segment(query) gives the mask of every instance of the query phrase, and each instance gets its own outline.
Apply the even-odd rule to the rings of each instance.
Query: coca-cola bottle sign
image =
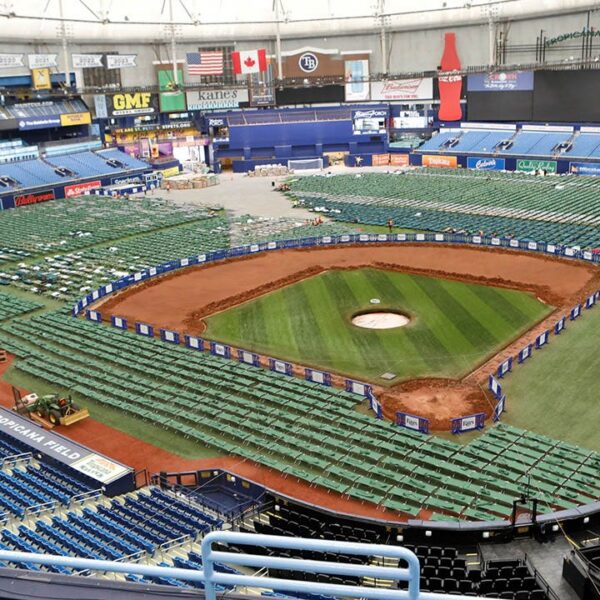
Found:
[[[445,34],[445,40],[444,49],[440,65],[443,73],[439,78],[440,105],[438,115],[438,120],[443,121],[456,121],[462,119],[462,112],[460,102],[462,83],[462,75],[449,73],[453,71],[460,71],[461,66],[456,47],[456,37],[454,32],[449,32]]]

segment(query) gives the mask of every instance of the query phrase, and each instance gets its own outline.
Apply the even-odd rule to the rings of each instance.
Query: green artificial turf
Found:
[[[598,385],[600,369],[600,357],[597,352],[600,329],[600,306],[584,311],[583,315],[575,322],[568,321],[566,328],[559,336],[551,336],[549,345],[534,351],[533,356],[522,365],[516,365],[512,373],[505,377],[502,384],[508,400],[506,414],[501,418],[507,423],[528,428],[537,433],[549,435],[600,452],[600,403],[598,399]]]
[[[398,375],[391,383],[418,377],[462,377],[553,310],[529,294],[512,290],[373,269],[359,269],[350,271],[333,270],[297,283],[207,318],[206,337],[258,352],[384,384],[380,376],[387,372]],[[369,301],[374,298],[380,299],[378,310],[393,309],[410,315],[411,321],[407,327],[380,331],[361,329],[350,324],[355,313],[376,308]]]

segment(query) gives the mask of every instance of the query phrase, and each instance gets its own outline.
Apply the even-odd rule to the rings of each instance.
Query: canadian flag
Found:
[[[267,69],[266,49],[256,49],[258,50],[239,51],[235,51],[231,53],[234,74],[248,74],[266,71]]]

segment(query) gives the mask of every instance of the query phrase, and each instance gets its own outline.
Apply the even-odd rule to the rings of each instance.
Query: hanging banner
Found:
[[[429,100],[433,99],[433,78],[416,78],[414,79],[409,79],[373,82],[371,84],[371,100],[394,101],[412,101]]]
[[[96,94],[98,95],[94,95],[94,100],[95,114],[97,118],[104,118],[104,119],[108,118],[107,100],[106,96],[101,94]]]
[[[50,68],[35,68],[31,70],[32,84],[32,88],[36,90],[48,90],[52,88],[50,73]]]
[[[133,68],[137,66],[136,62],[137,54],[124,55],[116,54],[106,54],[107,69]]]
[[[221,89],[199,90],[190,91],[186,92],[187,106],[187,110],[209,110],[214,109],[237,108],[243,103],[247,103],[249,100],[248,88],[236,88],[234,89]]]
[[[37,69],[55,67],[57,66],[57,54],[28,54],[28,62],[30,70]]]
[[[467,76],[467,92],[473,92],[498,91],[532,91],[534,88],[534,76],[533,71],[513,71],[511,72],[500,72],[475,74]]]
[[[24,54],[0,53],[0,68],[11,68],[20,67],[24,66]]]
[[[366,101],[370,99],[369,64],[369,60],[347,60],[345,63],[345,99],[347,102],[352,101]]]
[[[84,68],[103,67],[102,59],[103,55],[101,54],[72,54],[72,62],[73,68]]]
[[[183,68],[177,66],[177,83],[171,66],[168,67],[161,67],[157,68],[157,75],[160,94],[159,99],[160,113],[184,112],[187,110],[186,103],[186,94],[178,89],[178,85],[183,83]]]

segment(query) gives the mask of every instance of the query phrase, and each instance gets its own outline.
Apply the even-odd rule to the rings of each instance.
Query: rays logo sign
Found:
[[[304,52],[299,58],[298,63],[299,67],[303,72],[308,73],[312,73],[318,68],[319,62],[317,56],[311,52]]]

